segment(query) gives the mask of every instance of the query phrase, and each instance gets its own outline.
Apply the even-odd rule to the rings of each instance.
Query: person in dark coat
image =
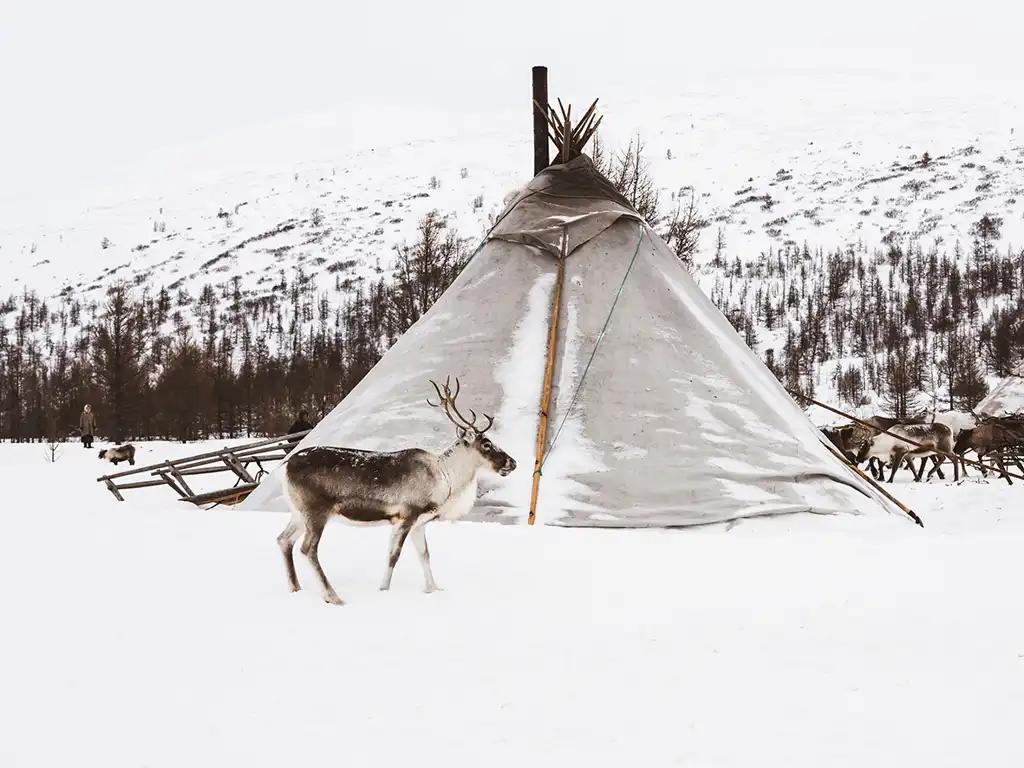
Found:
[[[96,421],[90,405],[86,404],[80,417],[80,421],[79,425],[81,432],[81,437],[84,448],[91,449],[96,427]]]
[[[308,412],[303,410],[298,413],[298,418],[287,432],[290,434],[305,432],[313,428],[313,424],[309,422]],[[290,452],[295,445],[301,441],[302,437],[295,437],[290,440],[287,448]]]

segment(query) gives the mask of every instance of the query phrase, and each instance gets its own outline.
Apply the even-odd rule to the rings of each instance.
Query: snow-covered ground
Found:
[[[426,596],[413,552],[404,553],[389,594],[376,590],[385,562],[387,530],[330,527],[319,554],[346,607],[321,602],[302,556],[296,558],[305,591],[290,595],[275,537],[285,520],[278,514],[184,508],[168,490],[130,492],[120,504],[94,479],[110,468],[76,443],[53,465],[44,460],[41,445],[0,445],[5,482],[4,526],[14,545],[0,561],[0,723],[0,765],[8,767],[277,766],[308,761],[380,766],[426,764],[509,766],[610,765],[713,767],[1016,766],[1024,765],[1024,616],[1015,608],[1024,573],[1024,488],[1001,481],[909,486],[906,472],[895,493],[922,516],[926,525],[777,526],[755,531],[598,531],[436,523],[429,532],[435,574],[445,591]],[[139,464],[220,447],[217,443],[140,445]]]

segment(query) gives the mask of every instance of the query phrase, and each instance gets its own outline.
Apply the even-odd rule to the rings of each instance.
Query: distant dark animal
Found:
[[[456,427],[456,441],[439,455],[417,448],[381,453],[338,447],[318,446],[299,450],[286,459],[284,484],[285,496],[292,510],[292,517],[278,538],[292,592],[300,590],[292,552],[300,534],[305,534],[300,548],[315,570],[326,602],[343,605],[327,578],[318,560],[318,545],[327,522],[333,518],[361,525],[390,524],[392,528],[388,566],[379,589],[388,590],[406,537],[411,536],[419,554],[427,593],[438,589],[432,574],[424,526],[435,519],[457,519],[465,515],[475,503],[478,475],[485,470],[505,477],[516,468],[516,461],[485,436],[494,419],[484,413],[489,423],[481,429],[476,426],[477,415],[470,409],[471,419],[464,418],[455,406],[460,384],[456,377],[456,391],[452,393],[446,380],[443,392],[436,382],[431,382],[441,401],[437,404],[427,401],[430,406],[441,408]]]
[[[921,458],[953,453],[952,430],[944,424],[936,422],[928,424],[894,424],[885,428],[890,434],[878,433],[868,439],[861,447],[856,457],[858,463],[873,457],[887,459],[891,466],[891,470],[888,482],[893,482],[896,471],[906,458],[915,457]],[[955,481],[959,479],[959,462],[954,462]],[[925,467],[922,462],[921,472],[914,471],[915,479],[919,480]],[[900,437],[906,437],[914,443],[903,441]]]
[[[101,449],[99,452],[99,458],[109,461],[116,466],[119,462],[126,461],[134,467],[136,449],[130,443],[110,449]]]

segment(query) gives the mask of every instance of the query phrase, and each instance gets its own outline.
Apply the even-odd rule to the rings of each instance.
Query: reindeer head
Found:
[[[458,442],[477,453],[494,472],[504,477],[511,473],[516,467],[515,460],[484,435],[493,426],[493,418],[485,413],[487,424],[481,428],[476,425],[477,416],[473,410],[468,410],[473,419],[467,419],[458,411],[455,401],[461,388],[457,376],[455,382],[455,393],[451,391],[449,384],[450,375],[442,387],[432,380],[430,381],[438,395],[440,402],[434,403],[427,399],[428,405],[442,408],[446,416],[455,425]]]

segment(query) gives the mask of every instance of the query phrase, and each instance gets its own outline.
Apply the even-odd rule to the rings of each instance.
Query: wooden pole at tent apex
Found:
[[[534,175],[538,174],[550,165],[548,126],[548,79],[546,66],[534,66],[532,70],[533,116],[534,160]]]

